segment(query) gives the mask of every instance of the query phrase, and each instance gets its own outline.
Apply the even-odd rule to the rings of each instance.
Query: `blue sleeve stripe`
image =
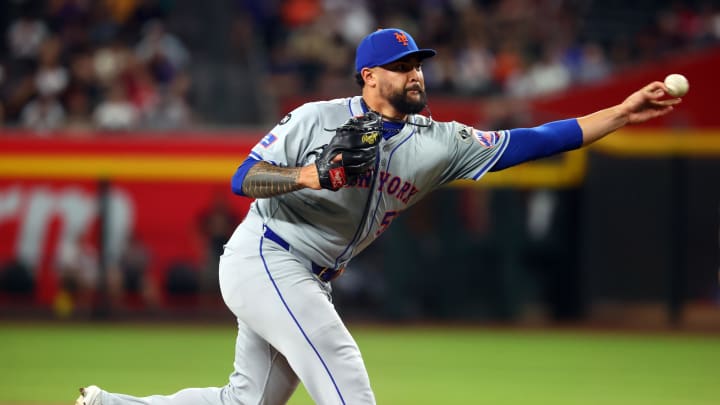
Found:
[[[242,190],[242,185],[245,177],[250,168],[256,164],[261,160],[255,159],[250,155],[238,168],[233,176],[231,180],[231,188],[233,193],[241,196],[245,196]]]
[[[500,149],[491,160],[484,165],[475,175],[472,180],[477,180],[487,172],[490,168],[494,167],[496,163],[504,154],[512,136],[509,131],[503,131],[503,134],[501,143],[499,146]]]
[[[251,151],[249,155],[250,156],[257,160],[263,160],[261,156],[257,153],[253,151]]]
[[[533,128],[520,128],[510,130],[510,141],[508,147],[490,171],[496,171],[511,167],[521,163],[553,155],[582,147],[583,137],[582,131],[576,119],[569,119],[547,123]]]

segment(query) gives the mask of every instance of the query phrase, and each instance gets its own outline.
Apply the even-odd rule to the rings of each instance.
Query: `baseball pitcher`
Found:
[[[94,405],[147,404],[285,404],[301,381],[315,402],[324,405],[366,405],[376,403],[360,350],[330,301],[331,281],[341,275],[351,260],[384,232],[398,215],[437,188],[456,179],[480,179],[485,173],[587,145],[625,125],[641,122],[670,113],[681,99],[665,97],[667,89],[662,82],[652,82],[618,104],[583,117],[547,123],[534,128],[483,131],[458,122],[437,122],[422,114],[427,104],[422,64],[437,53],[431,49],[420,49],[409,33],[396,28],[379,30],[366,36],[357,48],[355,66],[360,96],[304,104],[285,116],[252,150],[231,179],[234,193],[257,199],[226,245],[219,272],[222,297],[237,318],[238,328],[233,371],[226,386],[215,388],[189,388],[168,396],[136,397],[108,392],[93,385],[82,389],[76,404]]]

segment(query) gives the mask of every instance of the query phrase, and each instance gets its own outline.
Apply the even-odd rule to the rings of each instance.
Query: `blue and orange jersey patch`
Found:
[[[498,131],[480,131],[476,130],[474,134],[476,139],[483,147],[488,148],[492,148],[498,143],[502,136],[502,132]]]

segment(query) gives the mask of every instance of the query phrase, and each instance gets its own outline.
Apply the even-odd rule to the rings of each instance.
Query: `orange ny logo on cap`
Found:
[[[395,32],[394,35],[397,41],[405,46],[408,46],[408,39],[406,35],[402,33]]]

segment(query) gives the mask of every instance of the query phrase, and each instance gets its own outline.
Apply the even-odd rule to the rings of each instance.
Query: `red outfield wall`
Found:
[[[90,274],[98,264],[99,182],[106,179],[109,183],[108,203],[109,211],[106,236],[109,264],[116,263],[131,237],[137,237],[150,251],[150,273],[157,283],[161,283],[170,264],[179,260],[201,267],[206,253],[201,218],[216,204],[226,203],[239,221],[252,200],[232,195],[229,179],[261,134],[240,137],[173,134],[115,134],[79,139],[58,134],[46,139],[6,133],[0,140],[0,265],[15,259],[23,260],[32,270],[37,281],[36,298],[39,303],[51,303],[57,291],[59,274],[64,266],[82,266]]]

